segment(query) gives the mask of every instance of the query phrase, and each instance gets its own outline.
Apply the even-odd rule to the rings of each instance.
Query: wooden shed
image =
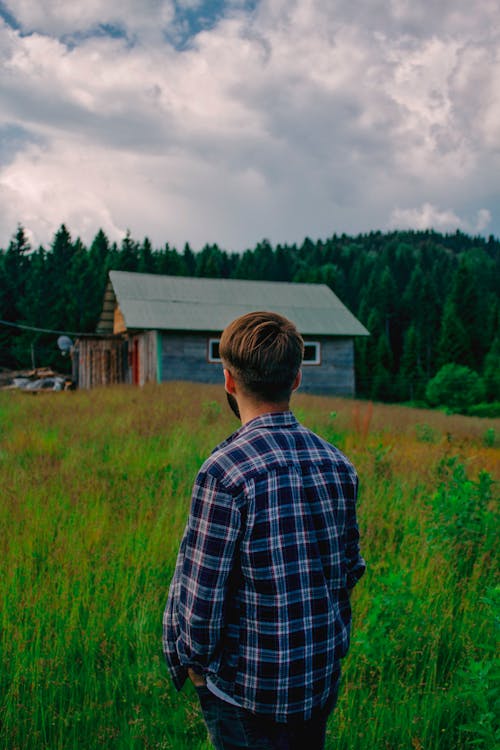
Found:
[[[248,311],[271,310],[286,316],[296,324],[305,341],[305,351],[301,391],[352,396],[355,390],[354,355],[354,337],[369,335],[367,331],[338,298],[326,285],[260,281],[180,277],[110,271],[103,308],[97,331],[99,338],[79,341],[79,386],[86,388],[113,382],[125,382],[142,385],[148,382],[162,382],[180,380],[214,383],[223,382],[218,347],[220,334],[229,322]]]

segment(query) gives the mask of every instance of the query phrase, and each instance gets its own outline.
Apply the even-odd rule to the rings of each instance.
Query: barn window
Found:
[[[304,347],[304,353],[303,364],[308,365],[317,365],[321,364],[321,351],[320,342],[305,342]],[[221,361],[219,349],[219,343],[220,339],[208,339],[208,361],[212,363],[220,363]]]
[[[303,365],[317,365],[321,364],[321,351],[320,342],[315,342],[306,341],[304,344],[304,352]]]
[[[219,363],[221,362],[219,350],[219,345],[220,339],[214,339],[212,338],[208,340],[208,361],[212,363]]]

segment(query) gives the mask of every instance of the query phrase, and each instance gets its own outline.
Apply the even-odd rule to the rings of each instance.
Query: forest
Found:
[[[388,402],[432,403],[429,387],[445,369],[449,377],[446,387],[465,392],[470,404],[500,401],[500,346],[499,325],[500,241],[492,236],[485,238],[462,233],[444,234],[431,230],[415,231],[372,232],[353,236],[335,234],[324,240],[305,238],[302,244],[271,244],[267,239],[241,253],[227,251],[209,243],[195,253],[187,243],[181,251],[167,244],[157,249],[147,237],[137,242],[129,231],[120,243],[111,242],[101,229],[88,247],[62,224],[48,247],[31,248],[26,231],[20,224],[6,249],[0,249],[0,367],[15,368],[49,365],[63,372],[68,366],[56,347],[57,334],[48,332],[86,333],[95,331],[109,269],[173,275],[321,283],[327,284],[368,329],[371,337],[356,341],[356,390],[359,397]],[[457,389],[452,376],[460,373],[465,386]]]

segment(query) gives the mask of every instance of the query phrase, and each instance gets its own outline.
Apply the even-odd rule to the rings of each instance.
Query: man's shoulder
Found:
[[[356,470],[350,460],[335,446],[319,435],[296,421],[286,425],[256,422],[252,429],[240,429],[217,446],[201,467],[200,472],[225,483],[239,482],[261,472],[275,468],[279,465],[301,464],[303,468],[309,464],[316,466],[327,464],[355,478]]]

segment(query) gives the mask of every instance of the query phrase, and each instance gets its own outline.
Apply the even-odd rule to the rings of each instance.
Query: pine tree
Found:
[[[460,318],[453,299],[454,298],[450,297],[446,301],[442,320],[438,345],[437,363],[439,368],[448,363],[452,363],[470,366],[470,361],[471,357],[470,352],[469,338]]]
[[[405,334],[399,374],[400,388],[399,387],[400,395],[403,400],[418,400],[423,398],[425,392],[426,378],[424,371],[421,354],[422,348],[418,333],[417,332],[416,325],[412,324],[407,330]]]
[[[500,334],[497,334],[485,359],[484,363],[483,378],[486,398],[490,401],[500,401]]]
[[[71,267],[73,259],[74,248],[70,234],[64,223],[56,233],[49,252],[45,258],[44,270],[48,275],[51,283],[47,285],[46,293],[48,300],[47,318],[42,326],[40,322],[33,325],[59,330],[68,328],[67,323],[68,308],[72,294],[71,281]]]
[[[0,318],[10,323],[20,323],[22,317],[21,304],[26,292],[26,286],[29,268],[29,255],[31,248],[24,228],[19,224],[17,230],[10,242],[7,251],[2,256],[2,261],[0,265]],[[3,326],[0,329],[0,364],[11,367],[16,365],[16,339],[22,334],[14,328]]]
[[[138,244],[131,236],[130,230],[127,230],[126,234],[122,241],[119,256],[119,267],[115,270],[120,270],[133,272],[137,272],[139,263],[139,248]]]
[[[376,344],[375,357],[375,366],[373,370],[373,378],[370,393],[371,398],[375,400],[390,401],[397,400],[397,384],[393,373],[394,363],[388,337],[384,330],[379,336]]]
[[[183,254],[183,259],[188,276],[194,276],[196,267],[196,258],[189,244],[190,243],[185,243]]]
[[[151,242],[150,242],[149,238],[145,237],[139,249],[139,254],[137,270],[141,273],[155,273],[155,259]]]

